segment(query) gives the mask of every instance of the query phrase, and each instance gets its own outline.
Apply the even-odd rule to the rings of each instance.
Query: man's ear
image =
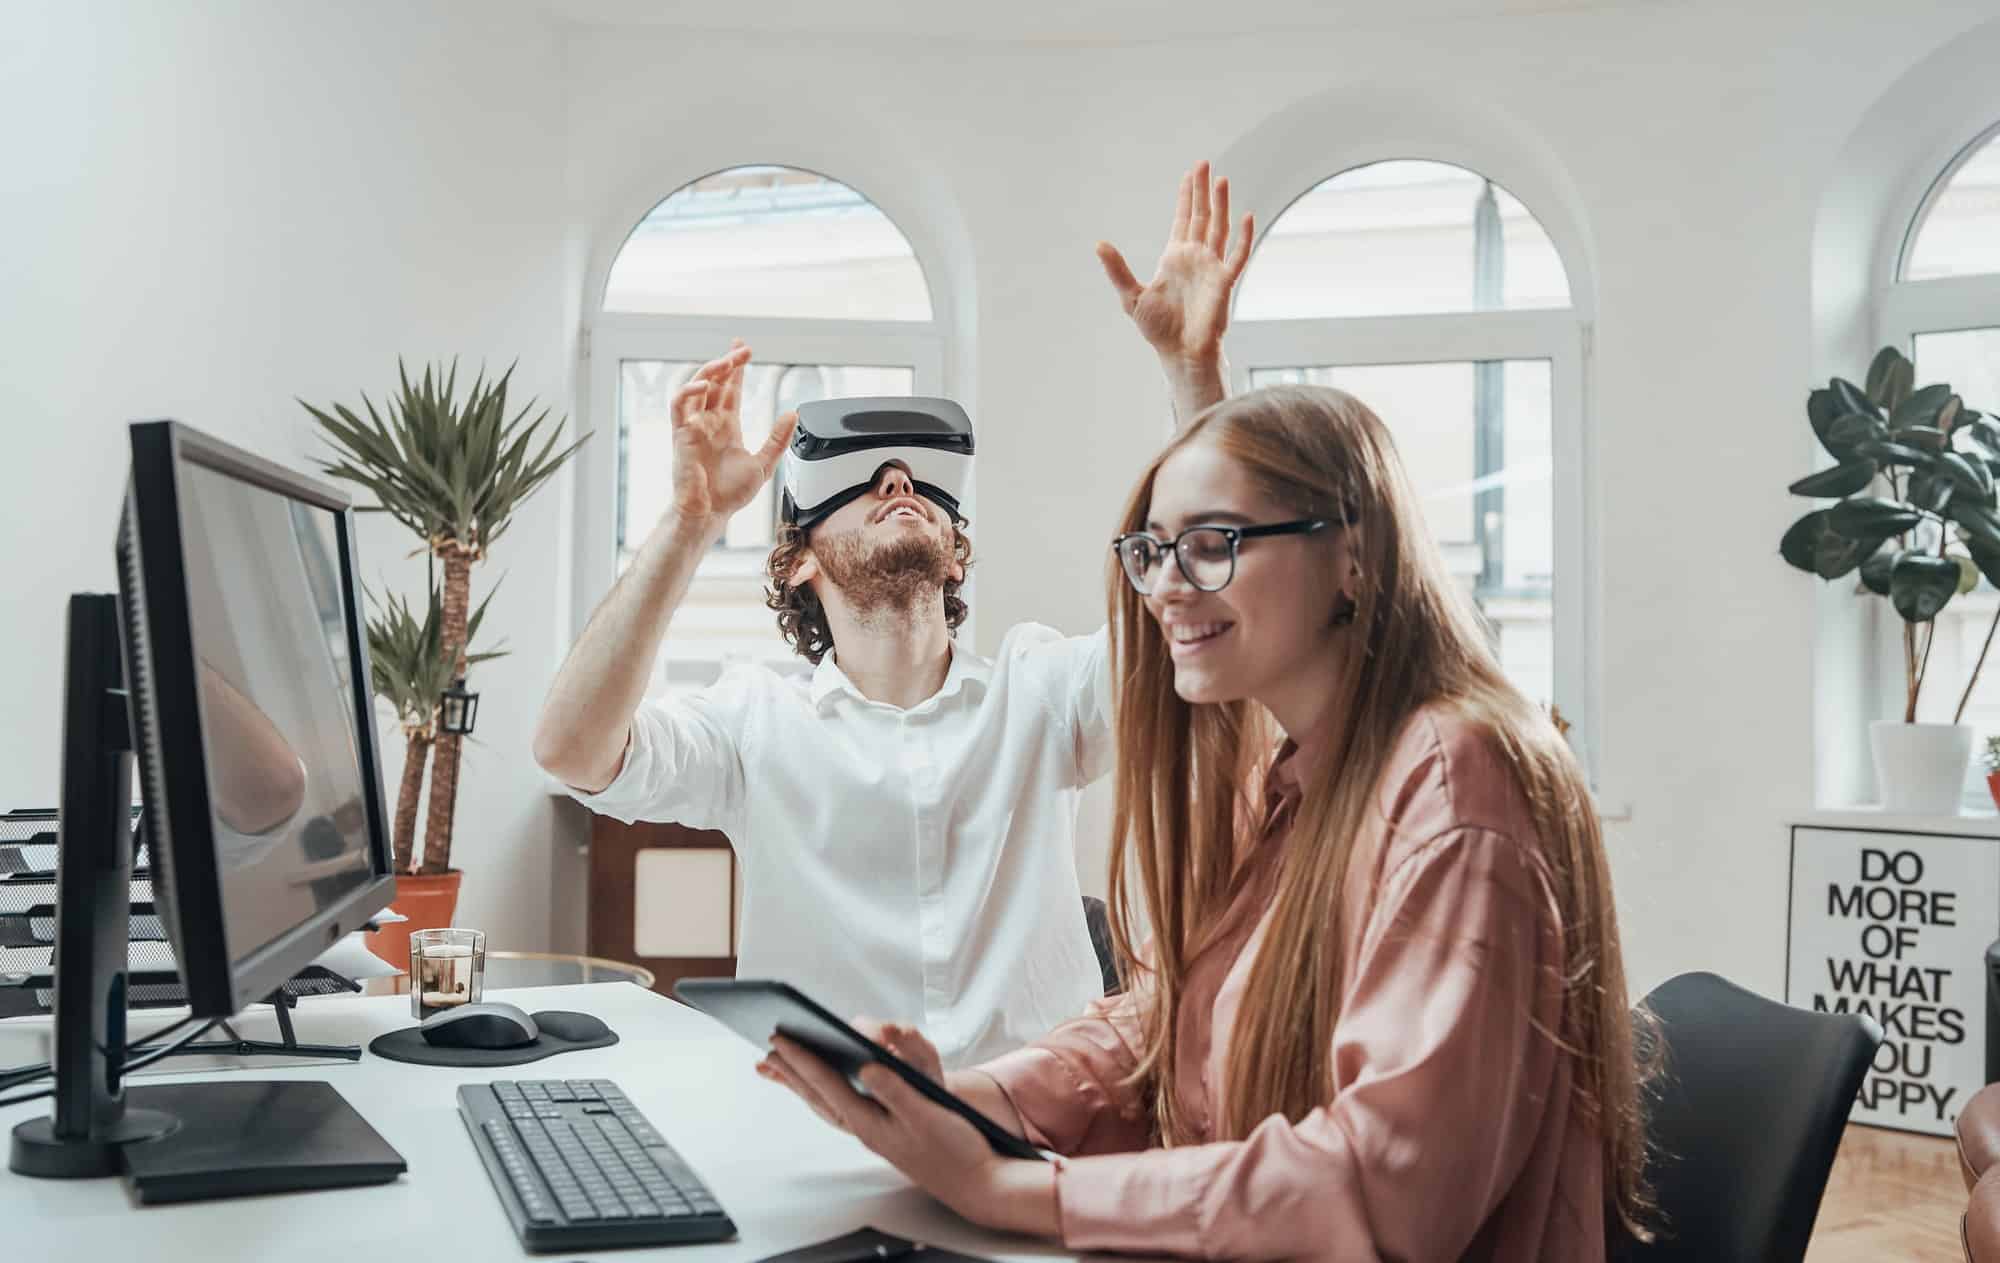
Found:
[[[803,585],[820,574],[820,569],[815,555],[808,548],[801,555],[787,580],[789,586],[796,587]]]
[[[965,578],[966,570],[963,563],[954,557],[948,568],[948,575],[951,582],[963,584]]]

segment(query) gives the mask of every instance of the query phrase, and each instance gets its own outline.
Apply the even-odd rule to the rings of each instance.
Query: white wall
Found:
[[[10,592],[32,595],[31,621],[0,626],[4,662],[49,662],[60,592],[106,584],[120,420],[173,411],[288,460],[302,451],[291,395],[324,400],[384,381],[395,352],[520,355],[530,388],[560,394],[587,276],[651,199],[718,164],[792,160],[849,181],[894,213],[931,264],[954,328],[953,385],[982,425],[979,643],[1026,617],[1081,631],[1100,618],[1103,550],[1120,498],[1164,426],[1164,394],[1090,257],[1098,236],[1149,262],[1164,233],[1174,178],[1193,157],[1216,157],[1266,223],[1343,148],[1395,141],[1481,153],[1581,260],[1578,300],[1595,322],[1589,417],[1599,513],[1603,799],[1631,812],[1609,827],[1635,987],[1687,968],[1715,968],[1770,994],[1782,989],[1785,819],[1814,802],[1814,583],[1778,562],[1775,540],[1795,510],[1781,491],[1811,460],[1801,407],[1809,380],[1834,368],[1813,336],[1814,223],[1837,162],[1876,98],[1953,40],[2000,46],[1987,3],[1684,2],[1330,33],[1061,49],[540,25],[508,11],[247,5],[144,30],[153,9],[28,7],[5,16],[29,41],[0,40],[0,184],[2,413],[35,482],[0,515]],[[525,749],[535,702],[560,650],[551,622],[569,565],[554,496],[530,508],[490,572],[512,571],[494,618],[518,654],[495,670],[460,821],[469,916],[546,928],[552,833],[577,828],[541,802]],[[18,726],[0,739],[0,801],[46,800],[54,750]],[[54,715],[51,669],[0,672],[0,703],[11,715]],[[1278,139],[1301,152],[1288,179]]]
[[[1775,541],[1796,510],[1782,488],[1811,462],[1801,404],[1818,362],[1810,319],[1813,221],[1836,157],[1874,99],[1923,58],[1989,17],[1982,3],[1782,4],[1681,3],[1327,34],[1060,50],[594,29],[569,41],[571,214],[602,244],[604,211],[655,168],[659,195],[691,176],[678,137],[728,161],[795,160],[856,184],[885,205],[933,200],[961,217],[972,268],[950,278],[974,319],[978,382],[958,389],[982,427],[979,640],[986,646],[1024,617],[1082,630],[1100,618],[1102,550],[1124,491],[1161,431],[1163,393],[1098,274],[1089,248],[1102,235],[1150,262],[1178,172],[1195,157],[1215,157],[1265,223],[1343,150],[1409,140],[1412,156],[1494,156],[1484,165],[1543,216],[1589,272],[1572,280],[1595,325],[1589,418],[1599,511],[1603,800],[1631,811],[1609,827],[1635,988],[1689,968],[1715,968],[1772,995],[1782,990],[1787,818],[1813,806],[1814,583],[1778,562]],[[948,217],[916,224],[897,212],[911,236],[958,231]],[[1300,153],[1288,180],[1274,134]]]
[[[386,2],[357,4],[13,3],[0,10],[0,399],[8,487],[0,504],[0,663],[0,805],[48,805],[57,797],[63,598],[70,590],[112,590],[112,536],[124,475],[123,424],[133,418],[171,416],[300,469],[319,448],[295,396],[321,403],[381,394],[395,382],[396,356],[465,357],[469,367],[521,357],[517,386],[562,401],[568,393],[561,186],[561,44],[542,20],[493,5],[411,6]],[[574,851],[554,844],[554,811],[540,789],[524,736],[558,647],[550,596],[560,590],[564,508],[553,491],[528,505],[479,578],[509,574],[491,616],[515,654],[481,671],[483,744],[467,750],[454,861],[468,870],[461,921],[497,929],[495,946],[549,943],[551,867],[574,863]],[[415,541],[383,517],[360,531],[368,581],[420,595],[424,563],[404,558]],[[385,725],[386,784],[394,792],[403,746]]]

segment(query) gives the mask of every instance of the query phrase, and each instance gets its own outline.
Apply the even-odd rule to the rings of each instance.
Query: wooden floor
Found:
[[[1884,1260],[1903,1260],[1909,1263],[1962,1263],[1959,1222],[1967,1200],[1954,1145],[1950,1138],[1923,1136],[1859,1125],[1849,1125],[1830,1177],[1807,1255],[1807,1263],[1880,1263]]]

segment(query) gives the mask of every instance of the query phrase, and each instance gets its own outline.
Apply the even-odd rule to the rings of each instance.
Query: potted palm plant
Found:
[[[489,381],[482,370],[462,399],[456,388],[456,366],[427,368],[415,383],[399,359],[399,389],[379,408],[363,394],[365,419],[340,403],[323,410],[301,400],[336,455],[320,464],[327,474],[357,483],[374,497],[376,510],[387,512],[413,531],[444,572],[439,604],[439,653],[451,666],[447,696],[459,693],[470,661],[466,653],[472,568],[504,534],[516,510],[560,469],[588,436],[559,449],[564,422],[560,418],[544,433],[550,410],[532,399],[510,417],[508,395],[513,368]],[[415,876],[398,878],[398,901],[439,886],[454,907],[461,873],[451,867],[454,816],[464,731],[460,724],[438,723],[431,742],[430,786],[421,859],[415,863]]]
[[[394,592],[383,602],[368,594],[377,611],[367,624],[373,691],[394,712],[407,745],[392,827],[392,866],[400,881],[418,873],[415,830],[419,800],[430,751],[438,736],[440,701],[452,680],[453,664],[443,651],[440,592],[432,585],[425,616],[419,621],[410,605]],[[449,926],[455,906],[456,878],[450,884],[427,892],[421,882],[398,888],[398,909],[408,920],[383,926],[371,936],[371,950],[388,962],[407,969],[408,935],[416,929]],[[492,591],[468,618],[467,645],[476,640]],[[503,650],[482,651],[467,650],[467,668],[505,655]]]
[[[1896,347],[1885,347],[1872,362],[1863,388],[1837,377],[1807,397],[1807,418],[1819,442],[1836,464],[1790,484],[1791,494],[1832,501],[1795,521],[1780,540],[1780,555],[1791,565],[1830,581],[1857,572],[1861,591],[1886,598],[1901,620],[1904,699],[1902,719],[1872,722],[1869,734],[1883,805],[1889,809],[1940,814],[1957,813],[1971,754],[1972,729],[1961,721],[2000,622],[1998,610],[1948,724],[1917,723],[1918,703],[1928,675],[1936,618],[1951,600],[1975,588],[1982,576],[2000,586],[2000,501],[1996,501],[1995,473],[2000,471],[2000,424],[1967,407],[1946,383],[1914,388],[1914,366]]]

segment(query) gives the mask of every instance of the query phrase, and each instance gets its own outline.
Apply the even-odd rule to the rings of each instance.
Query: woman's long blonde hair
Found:
[[[1527,839],[1562,919],[1562,1029],[1548,1033],[1573,1059],[1573,1105],[1583,1123],[1601,1134],[1607,1215],[1644,1234],[1651,1210],[1645,1185],[1641,1086],[1606,857],[1585,778],[1552,722],[1505,680],[1470,601],[1449,578],[1383,423],[1362,403],[1331,388],[1279,387],[1228,399],[1204,412],[1149,466],[1126,507],[1123,531],[1145,531],[1155,476],[1169,455],[1192,442],[1212,443],[1276,500],[1302,515],[1346,522],[1360,578],[1353,624],[1329,632],[1346,646],[1333,707],[1337,723],[1312,769],[1280,863],[1270,926],[1249,976],[1220,1093],[1217,1139],[1241,1138],[1273,1112],[1295,1121],[1333,1098],[1331,1058],[1343,976],[1341,899],[1351,855],[1398,737],[1419,707],[1443,705],[1485,731],[1514,774],[1539,829]],[[1138,1079],[1150,1097],[1163,1144],[1190,1137],[1175,1097],[1177,1031],[1188,964],[1225,913],[1240,835],[1260,826],[1261,797],[1253,792],[1277,734],[1266,712],[1249,700],[1192,706],[1177,695],[1165,638],[1114,562],[1109,576],[1118,763],[1110,891],[1113,937],[1124,975],[1151,993]],[[1138,951],[1138,902],[1154,934],[1149,952]]]

